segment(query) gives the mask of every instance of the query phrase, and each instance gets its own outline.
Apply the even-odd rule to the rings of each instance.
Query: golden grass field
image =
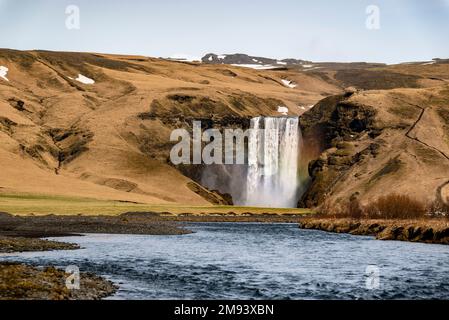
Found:
[[[311,209],[271,208],[248,207],[232,206],[200,206],[156,204],[142,204],[126,202],[101,200],[88,198],[32,194],[20,194],[0,194],[0,210],[9,213],[17,215],[46,215],[50,214],[67,215],[117,215],[126,212],[135,211],[146,212],[169,213],[176,215],[186,213],[197,215],[206,214],[219,214],[234,213],[238,215],[246,213],[259,214],[270,213],[283,215],[290,214],[307,214],[311,213]]]

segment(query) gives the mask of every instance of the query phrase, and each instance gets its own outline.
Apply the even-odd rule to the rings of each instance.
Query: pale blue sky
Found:
[[[389,63],[418,60],[428,60],[436,57],[449,58],[449,0],[315,0],[311,1],[279,0],[242,1],[232,0],[172,0],[156,1],[130,0],[126,1],[110,0],[0,0],[0,48],[37,49],[139,54],[150,56],[170,56],[176,54],[199,56],[209,52],[220,53],[241,53],[278,58],[297,58],[318,61],[368,61]],[[78,5],[81,13],[81,30],[68,30],[65,26],[65,7],[70,4]],[[380,7],[380,30],[368,30],[365,26],[367,6],[372,4]]]

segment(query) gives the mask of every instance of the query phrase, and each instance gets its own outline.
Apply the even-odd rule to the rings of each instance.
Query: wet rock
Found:
[[[48,240],[38,239],[19,237],[9,237],[0,235],[0,253],[24,252],[35,251],[42,251],[65,250],[71,250],[78,249],[81,247],[79,245],[75,244],[53,241]]]
[[[113,283],[102,278],[89,273],[80,273],[80,289],[69,289],[66,285],[67,274],[63,271],[52,267],[39,268],[16,263],[0,263],[0,300],[97,300],[111,295],[116,292],[117,288]]]
[[[349,233],[355,235],[370,235],[374,236],[379,240],[394,240],[419,242],[445,244],[449,244],[449,231],[448,222],[444,220],[362,220],[322,218],[308,218],[302,218],[298,226],[303,229],[310,229],[321,230],[329,232],[344,233]]]
[[[434,240],[434,231],[431,227],[430,229],[425,230],[420,238],[423,241],[430,241]]]

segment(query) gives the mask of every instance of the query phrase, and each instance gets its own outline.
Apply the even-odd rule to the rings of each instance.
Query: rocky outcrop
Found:
[[[231,196],[228,194],[223,194],[216,190],[208,190],[197,183],[193,182],[188,182],[187,185],[188,188],[205,199],[209,202],[216,205],[233,205],[233,201]]]
[[[447,182],[448,177],[444,172],[449,172],[448,150],[447,143],[449,136],[444,116],[449,100],[449,91],[444,88],[432,88],[428,89],[399,89],[379,91],[362,91],[352,90],[344,94],[323,99],[313,108],[302,116],[300,120],[304,136],[305,145],[309,150],[308,170],[311,180],[309,187],[299,202],[299,206],[316,207],[327,201],[333,206],[345,204],[353,194],[357,194],[360,201],[365,204],[375,200],[381,195],[395,193],[411,195],[426,204],[441,198],[441,186]]]
[[[65,250],[69,250],[80,249],[79,245],[54,241],[38,239],[36,238],[14,237],[6,237],[0,235],[0,253],[24,252],[35,251],[42,251]]]
[[[360,152],[355,152],[351,143],[358,136],[365,133],[372,136],[378,135],[378,130],[374,125],[375,110],[368,106],[353,104],[347,100],[353,93],[345,95],[340,95],[327,98],[319,102],[312,111],[305,114],[301,117],[300,122],[303,131],[304,139],[309,148],[314,149],[317,154],[321,153],[319,157],[310,161],[308,167],[311,183],[299,203],[299,207],[314,207],[322,203],[328,194],[346,172],[366,156],[375,156],[379,148],[379,144],[373,143]]]
[[[68,128],[70,129],[54,128],[49,130],[48,133],[57,149],[58,149],[57,154],[58,166],[57,170],[59,170],[64,163],[68,163],[72,161],[79,156],[84,152],[88,150],[88,144],[92,141],[93,137],[93,133],[87,130],[83,130],[75,127]]]
[[[70,290],[66,285],[66,280],[69,275],[62,270],[51,267],[39,268],[16,263],[0,263],[0,300],[97,300],[111,295],[116,292],[117,288],[113,283],[102,278],[89,273],[80,273],[80,289],[76,290]]]
[[[443,244],[449,244],[449,222],[442,220],[362,220],[342,219],[320,218],[306,218],[300,220],[299,227],[303,229],[311,229],[337,233],[347,233],[355,235],[365,235],[374,236],[380,240],[394,240]]]

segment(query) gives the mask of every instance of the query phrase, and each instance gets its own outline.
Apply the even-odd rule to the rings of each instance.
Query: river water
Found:
[[[111,299],[409,299],[449,299],[449,246],[391,241],[378,241],[370,237],[328,233],[311,230],[301,230],[294,224],[220,223],[188,223],[187,227],[196,232],[188,235],[174,236],[109,235],[98,234],[55,239],[77,243],[83,246],[82,250],[12,254],[0,256],[0,261],[17,261],[30,263],[34,265],[55,265],[64,268],[69,265],[76,265],[83,271],[93,272],[103,276],[119,285],[120,289]]]

